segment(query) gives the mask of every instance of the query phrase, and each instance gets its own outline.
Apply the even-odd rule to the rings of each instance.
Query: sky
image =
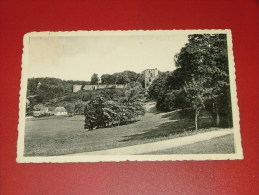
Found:
[[[161,71],[171,71],[175,69],[174,57],[187,42],[188,40],[188,36],[183,34],[163,35],[150,35],[121,35],[113,36],[109,35],[101,36],[55,36],[31,37],[29,44],[29,55],[28,78],[45,77],[53,77],[68,80],[84,80],[89,81],[93,73],[97,73],[99,77],[103,74],[112,74],[116,72],[121,72],[127,70],[133,71],[140,73],[146,69],[156,68]]]

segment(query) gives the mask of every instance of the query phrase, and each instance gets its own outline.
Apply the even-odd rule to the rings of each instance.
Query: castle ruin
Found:
[[[75,92],[77,92],[81,90],[85,90],[87,91],[100,89],[115,88],[125,88],[126,86],[127,85],[118,84],[108,85],[98,84],[96,85],[73,85],[72,91]],[[148,89],[151,84],[158,75],[159,73],[158,69],[147,69],[142,72],[144,74],[145,88]]]
[[[145,87],[146,89],[149,88],[149,87],[154,80],[158,75],[159,73],[158,69],[147,69],[143,71],[144,73],[145,83]]]

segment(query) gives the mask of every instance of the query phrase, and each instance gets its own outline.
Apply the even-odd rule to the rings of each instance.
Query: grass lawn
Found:
[[[178,112],[160,113],[153,111],[154,104],[148,103],[148,111],[145,115],[140,117],[138,122],[118,127],[98,129],[91,131],[84,130],[84,116],[64,117],[40,118],[26,119],[25,126],[25,145],[24,156],[51,156],[84,152],[89,152],[127,146],[152,142],[200,133],[208,131],[215,130],[215,128],[201,129],[198,131],[191,131],[194,127],[193,121],[185,121],[179,120]]]
[[[166,154],[226,154],[235,153],[234,144],[234,135],[226,135],[219,137],[215,138],[205,141],[195,143],[169,149],[154,152],[150,153],[145,153],[149,155]]]

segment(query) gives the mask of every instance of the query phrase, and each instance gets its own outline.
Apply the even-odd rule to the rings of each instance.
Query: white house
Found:
[[[54,115],[59,116],[63,116],[68,114],[68,113],[64,107],[56,107],[54,111],[53,112]]]

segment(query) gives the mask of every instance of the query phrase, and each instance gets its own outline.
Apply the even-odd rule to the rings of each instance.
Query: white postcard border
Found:
[[[234,61],[231,30],[149,30],[151,31],[143,30],[135,30],[133,31],[82,31],[60,32],[33,32],[25,34],[23,41],[24,46],[23,50],[22,61],[21,82],[20,86],[19,119],[18,130],[17,153],[17,157],[16,161],[19,163],[55,163],[78,162],[109,162],[132,161],[167,161],[190,160],[228,160],[243,159],[243,152],[241,142],[241,137],[239,121],[239,113],[237,95],[236,81]],[[68,36],[102,36],[106,35],[113,36],[140,35],[146,35],[150,34],[155,35],[163,35],[186,34],[220,34],[222,33],[227,34],[228,51],[229,69],[229,75],[231,92],[231,96],[233,120],[235,150],[235,154],[188,154],[174,155],[176,154],[168,155],[96,155],[74,156],[52,156],[46,157],[42,156],[32,157],[27,157],[23,155],[24,147],[25,123],[26,101],[27,81],[28,59],[30,37]]]

